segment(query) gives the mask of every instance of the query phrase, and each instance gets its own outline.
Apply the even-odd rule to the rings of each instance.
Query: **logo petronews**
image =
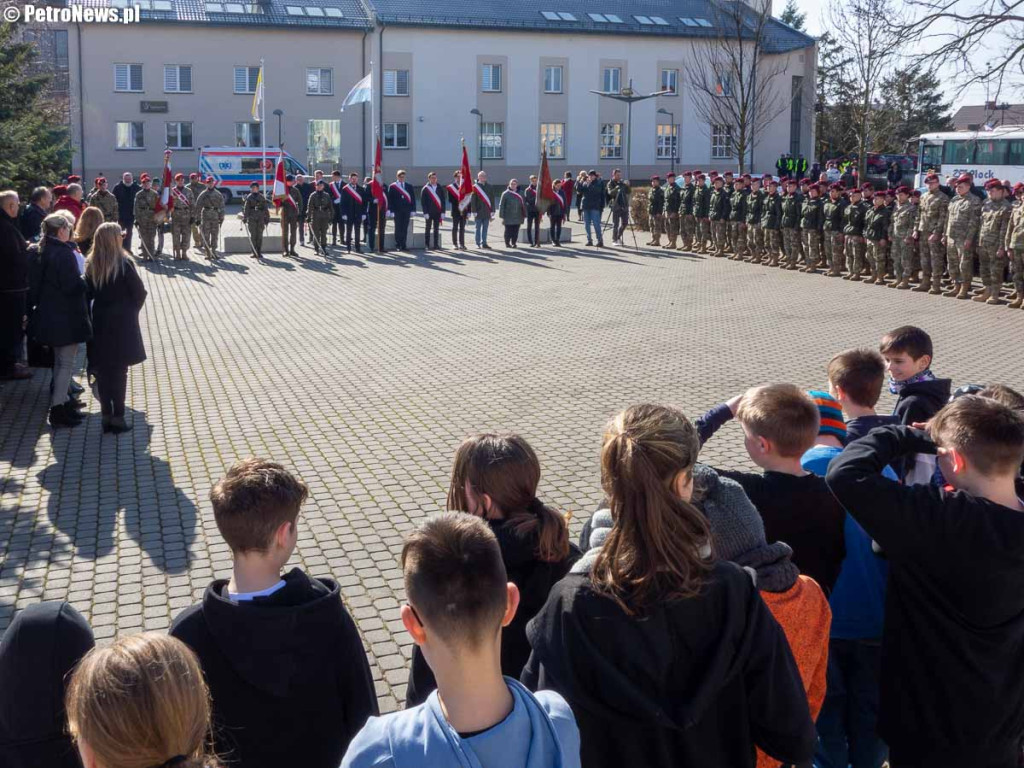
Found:
[[[7,6],[3,12],[4,20],[12,23],[20,20],[29,23],[117,23],[126,24],[137,23],[140,19],[140,6],[136,5],[122,8],[85,6],[76,4],[64,7],[40,6],[26,4],[20,9],[16,6]]]

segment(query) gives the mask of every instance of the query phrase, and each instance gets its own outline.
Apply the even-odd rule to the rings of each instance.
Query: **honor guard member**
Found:
[[[361,226],[367,216],[367,203],[364,191],[360,186],[358,173],[349,173],[348,182],[342,190],[341,210],[344,227],[344,244],[350,254],[354,246],[357,253],[361,253]]]
[[[852,281],[860,281],[864,278],[861,273],[863,269],[865,252],[864,231],[865,219],[868,206],[862,199],[862,188],[855,187],[850,190],[850,202],[844,211],[843,229],[844,237],[844,248],[847,266],[847,274],[842,278]]]
[[[244,198],[242,222],[246,227],[252,250],[251,258],[262,259],[263,234],[270,220],[269,207],[265,195],[261,192],[259,183],[254,181],[250,185],[250,193]],[[284,255],[288,255],[287,250]]]
[[[444,191],[439,187],[436,172],[429,172],[427,178],[427,183],[421,190],[420,201],[425,223],[425,233],[424,244],[425,250],[431,250],[431,232],[433,232],[433,248],[441,251],[440,238],[440,228],[445,210]],[[534,207],[536,210],[536,190],[534,186]],[[539,245],[539,238],[536,243]]]
[[[972,299],[977,302],[985,302],[992,305],[998,305],[1003,303],[1000,295],[1007,263],[1006,236],[1012,214],[1012,203],[1005,199],[1006,191],[1002,181],[993,178],[984,184],[989,198],[982,205],[980,226],[978,238],[979,273],[982,284],[982,292]],[[971,281],[969,274],[965,272],[962,276],[964,283],[969,286]]]
[[[157,230],[156,216],[157,194],[153,191],[151,178],[148,173],[142,173],[140,177],[142,188],[135,196],[133,215],[135,223],[139,231],[143,258],[148,261],[156,258],[155,241]]]
[[[697,236],[695,252],[703,255],[708,254],[712,237],[710,217],[709,219],[710,209],[711,190],[705,182],[705,175],[698,172],[695,176],[695,184],[696,188],[694,202],[694,214],[697,225]]]
[[[379,217],[378,204],[377,198],[373,195],[372,181],[372,177],[368,176],[364,178],[362,189],[363,196],[367,203],[367,216],[364,229],[365,229],[366,240],[369,250],[375,250],[377,245],[377,230]]]
[[[407,239],[410,219],[412,214],[417,210],[411,186],[405,182],[406,174],[405,170],[399,170],[396,174],[396,181],[389,185],[387,194],[388,210],[388,217],[394,219],[395,246],[397,251],[407,251]]]
[[[883,194],[876,194],[873,198],[872,205],[865,214],[863,234],[867,241],[866,254],[871,273],[866,283],[870,284],[885,285],[885,253],[890,225],[890,217],[889,210],[885,203]]]
[[[473,198],[470,208],[474,212],[475,232],[475,245],[481,249],[490,249],[487,239],[489,224],[494,214],[493,192],[487,181],[486,171],[478,171],[477,180],[473,186]]]
[[[680,212],[682,191],[676,183],[676,175],[670,171],[666,177],[665,206],[666,226],[668,242],[663,248],[676,249],[680,228]]]
[[[465,243],[465,232],[468,210],[464,212],[460,207],[462,196],[460,191],[461,185],[461,171],[457,170],[453,175],[453,182],[448,184],[445,191],[450,209],[450,213],[452,221],[452,232],[451,236],[453,248],[461,250],[467,250]]]
[[[696,231],[696,219],[694,215],[694,206],[696,191],[696,187],[694,183],[694,173],[686,170],[683,174],[684,183],[681,191],[680,214],[680,224],[681,242],[677,250],[688,252],[693,250]]]
[[[825,274],[830,277],[841,277],[843,273],[844,257],[843,217],[848,201],[843,195],[842,185],[837,181],[829,185],[829,196],[823,207],[823,247],[828,270]]]
[[[789,177],[786,181],[786,193],[782,199],[782,215],[781,228],[785,258],[783,269],[792,270],[800,269],[798,265],[802,258],[802,246],[799,227],[803,198],[797,190],[798,183],[795,177]]]
[[[631,187],[628,180],[623,180],[621,169],[614,169],[611,178],[606,186],[607,201],[612,213],[613,237],[613,245],[622,245],[624,232],[629,223],[629,215],[631,192]]]
[[[897,200],[896,205],[892,212],[890,231],[890,243],[895,281],[889,286],[901,290],[911,289],[910,282],[913,273],[913,259],[912,250],[915,244],[914,236],[918,225],[919,209],[911,200],[911,189],[904,184],[895,189]]]
[[[216,187],[216,178],[208,175],[205,180],[205,188],[196,201],[196,212],[199,219],[202,246],[209,261],[219,258],[216,249],[219,242],[219,231],[224,218],[224,197]]]
[[[1013,187],[1015,202],[1013,207],[1004,245],[1009,257],[1014,289],[1009,307],[1013,309],[1021,308],[1024,304],[1024,182],[1018,182]]]
[[[526,218],[527,236],[528,242],[531,247],[540,247],[540,220],[541,218],[537,204],[538,191],[537,184],[537,178],[534,174],[529,176],[529,185],[521,192],[526,206]]]
[[[782,215],[782,197],[779,192],[779,181],[772,177],[768,182],[768,192],[764,199],[761,223],[765,243],[766,265],[770,267],[775,267],[779,266],[782,249],[781,229]]]
[[[935,173],[928,173],[925,178],[927,190],[920,198],[918,222],[915,236],[919,244],[922,276],[921,283],[911,290],[915,292],[927,292],[937,295],[941,293],[941,281],[945,266],[945,234],[950,198],[942,191],[940,177]]]
[[[195,218],[195,199],[190,189],[184,185],[185,179],[183,173],[177,173],[174,178],[174,184],[171,189],[170,194],[173,204],[170,217],[170,225],[172,238],[173,258],[177,260],[188,260],[189,237]]]
[[[761,176],[753,175],[750,181],[750,189],[747,198],[746,229],[746,254],[745,261],[752,263],[760,263],[764,252],[764,239],[761,224],[766,193],[761,187],[764,180]]]
[[[709,205],[709,218],[711,222],[713,247],[713,255],[718,258],[726,256],[729,207],[728,193],[725,187],[725,179],[721,176],[716,176],[713,180],[714,189],[711,195]]]
[[[733,252],[729,260],[743,260],[746,254],[746,225],[747,207],[749,192],[747,185],[750,180],[750,174],[745,174],[735,181],[730,198],[729,229],[729,243]]]
[[[198,202],[199,197],[205,189],[205,187],[201,179],[200,174],[194,172],[189,174],[189,182],[186,186],[191,191],[194,201]],[[193,247],[202,251],[202,243],[199,225],[199,217],[194,214],[192,224],[192,235]]]
[[[328,182],[322,177],[317,180],[315,185],[316,189],[311,195],[306,207],[306,219],[310,226],[311,239],[315,254],[326,256],[327,254],[325,246],[329,228],[334,218],[334,206],[332,198],[327,189]]]
[[[104,218],[104,222],[118,222],[118,203],[116,198],[108,189],[108,183],[105,177],[100,176],[95,179],[93,191],[89,195],[87,202],[89,206],[93,206],[98,208],[103,212]]]
[[[293,186],[294,176],[289,173],[286,177],[287,195],[281,203],[279,210],[281,227],[282,247],[282,253],[287,256],[299,257],[296,250],[298,231],[302,216],[302,199],[300,191]]]
[[[651,177],[651,187],[649,195],[648,211],[652,236],[652,240],[647,243],[648,246],[656,246],[660,245],[661,236],[665,229],[665,193],[661,186],[660,177],[656,175]]]
[[[337,245],[338,230],[340,229],[344,239],[344,223],[342,218],[341,207],[342,198],[341,193],[344,185],[340,171],[336,170],[332,172],[328,190],[332,198],[334,215],[331,228],[332,236],[332,245]]]
[[[806,262],[801,271],[807,273],[817,273],[818,266],[821,261],[821,243],[823,224],[823,202],[820,197],[820,185],[813,183],[808,186],[808,193],[801,207],[800,227],[802,247]]]
[[[974,248],[980,227],[981,209],[981,200],[971,192],[972,176],[963,173],[956,181],[956,196],[949,204],[945,237],[947,252],[947,269],[954,285],[944,296],[969,299],[970,287],[970,277],[973,273]],[[969,274],[966,282],[961,278],[965,268]]]
[[[734,174],[730,171],[726,171],[723,175],[725,183],[723,190],[725,197],[725,223],[724,248],[723,253],[732,254],[732,244],[730,223],[731,221],[731,212],[732,196],[735,190]]]

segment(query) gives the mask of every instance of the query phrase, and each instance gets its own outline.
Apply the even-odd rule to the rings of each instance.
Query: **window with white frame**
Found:
[[[541,148],[547,150],[548,157],[552,159],[559,159],[564,158],[564,123],[541,123],[540,128]]]
[[[173,149],[191,149],[194,147],[193,142],[193,122],[165,122],[166,130],[166,147]]]
[[[600,159],[620,159],[622,156],[622,124],[602,124],[600,134],[601,145],[600,146]]]
[[[118,92],[143,92],[143,71],[141,63],[116,63],[114,66],[114,90]]]
[[[234,68],[234,93],[239,94],[255,94],[257,83],[259,76],[259,66],[239,66]]]
[[[712,159],[728,159],[733,157],[733,147],[731,131],[731,126],[719,124],[713,124],[711,132],[711,141],[712,147],[711,155]]]
[[[384,123],[383,140],[383,147],[386,149],[409,149],[408,123]]]
[[[383,91],[385,96],[393,96],[400,97],[409,96],[409,70],[384,70],[383,77]]]
[[[307,68],[306,73],[306,91],[307,95],[333,95],[333,70],[329,68]]]
[[[656,126],[657,154],[657,158],[662,159],[670,159],[674,157],[678,157],[677,153],[678,141],[678,125],[660,124]]]
[[[678,95],[678,69],[661,69],[661,85],[660,89],[664,91],[666,90],[671,92],[671,95]]]
[[[619,93],[621,86],[621,68],[615,67],[603,68],[602,86],[602,90],[607,93]]]
[[[236,147],[257,147],[261,146],[262,142],[261,124],[257,122],[240,122],[235,123],[236,131]]]
[[[192,93],[192,70],[191,66],[183,65],[164,65],[164,92],[171,93]]]
[[[116,149],[123,150],[144,149],[144,123],[132,121],[130,122],[117,122],[115,131],[116,139]]]
[[[563,66],[549,66],[545,68],[544,87],[545,93],[563,93],[562,83],[563,79]]]
[[[502,68],[500,64],[482,64],[482,71],[481,90],[485,92],[500,92],[502,89]]]
[[[482,122],[481,127],[481,156],[485,159],[501,159],[503,156],[503,130],[504,124],[501,122]]]

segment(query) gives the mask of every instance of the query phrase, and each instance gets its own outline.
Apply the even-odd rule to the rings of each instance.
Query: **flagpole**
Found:
[[[264,60],[261,56],[260,65],[260,111],[262,160],[261,164],[262,176],[262,187],[264,196],[266,195],[267,187],[266,149],[265,122],[265,108],[266,94],[265,81]]]

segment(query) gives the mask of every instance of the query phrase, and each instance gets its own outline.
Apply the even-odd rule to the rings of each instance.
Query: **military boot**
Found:
[[[899,282],[894,284],[894,287],[899,290],[917,290],[911,288],[910,279],[904,276]]]
[[[954,282],[949,290],[943,294],[946,297],[956,297],[960,293],[962,285],[960,282]]]
[[[972,301],[980,303],[986,302],[993,296],[990,290],[986,285],[982,290],[972,297]]]
[[[1024,303],[1024,298],[1018,297],[1009,303],[1008,307],[1012,309],[1017,309],[1021,308]]]
[[[968,300],[971,298],[970,293],[970,283],[960,283],[959,288],[955,294],[955,298],[961,300]]]
[[[667,249],[676,249],[677,236],[670,235],[666,244],[661,247]]]
[[[923,277],[919,285],[911,289],[914,292],[929,292],[931,288],[931,280],[929,276],[925,276],[927,277]]]

